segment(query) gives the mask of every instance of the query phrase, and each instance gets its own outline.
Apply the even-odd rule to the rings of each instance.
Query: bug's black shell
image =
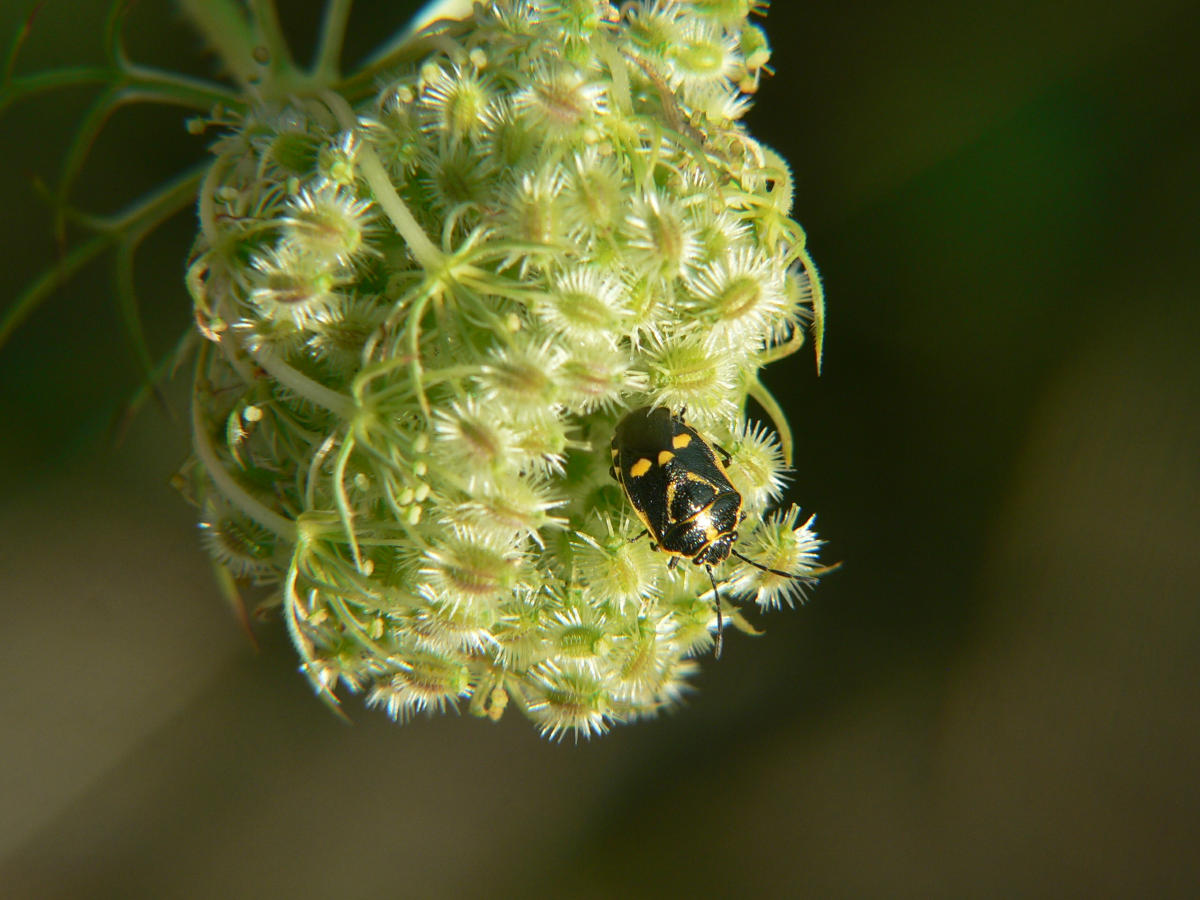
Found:
[[[618,423],[612,441],[612,471],[638,516],[661,550],[669,554],[689,559],[698,564],[719,564],[729,557],[741,518],[742,498],[729,480],[723,466],[711,444],[682,418],[666,409],[645,407],[630,412]]]

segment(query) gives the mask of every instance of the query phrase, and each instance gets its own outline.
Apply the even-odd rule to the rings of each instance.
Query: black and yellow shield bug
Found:
[[[785,578],[807,578],[766,567],[735,551],[739,526],[745,518],[742,498],[725,473],[731,457],[685,421],[683,410],[676,414],[665,408],[642,407],[626,414],[617,425],[611,443],[611,476],[618,482],[657,548],[668,555],[671,569],[683,558],[705,567],[711,583],[717,615],[717,631],[714,655],[719,658],[722,650],[723,621],[718,588],[712,569],[732,556],[760,569]]]

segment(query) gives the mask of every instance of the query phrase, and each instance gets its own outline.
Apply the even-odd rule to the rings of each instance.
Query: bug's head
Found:
[[[737,539],[737,533],[732,531],[720,534],[699,554],[692,560],[697,564],[718,565],[729,558],[733,545]]]

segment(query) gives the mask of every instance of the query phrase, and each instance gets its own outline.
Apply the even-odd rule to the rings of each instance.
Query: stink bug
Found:
[[[739,525],[745,519],[741,495],[729,480],[725,467],[730,462],[729,453],[711,443],[684,420],[684,411],[676,414],[665,408],[642,407],[627,414],[617,425],[611,444],[611,475],[619,484],[657,548],[668,554],[671,569],[683,558],[704,566],[710,578],[717,615],[717,633],[714,654],[719,659],[723,642],[723,620],[713,566],[724,562],[731,555],[759,569],[786,578],[806,578],[770,568],[745,557],[734,549]]]

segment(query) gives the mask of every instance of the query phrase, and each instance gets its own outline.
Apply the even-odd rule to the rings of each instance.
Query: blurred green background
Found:
[[[705,660],[697,691],[679,713],[580,744],[543,742],[516,714],[496,725],[454,715],[397,726],[351,699],[349,728],[313,699],[278,622],[259,628],[257,654],[215,591],[190,510],[167,484],[188,449],[184,377],[166,388],[169,410],[150,406],[128,424],[120,416],[139,374],[99,265],[64,287],[0,353],[0,673],[0,896],[9,897],[378,896],[425,897],[825,897],[1196,896],[1200,885],[1200,324],[1196,270],[1200,255],[1200,6],[1181,0],[859,4],[776,2],[768,20],[777,74],[764,85],[749,126],[794,164],[797,213],[825,279],[829,309],[824,375],[816,379],[809,357],[790,359],[768,372],[797,430],[799,470],[789,497],[816,513],[829,558],[847,561],[803,609],[760,617],[764,638],[732,637],[720,662]],[[32,183],[52,179],[90,94],[74,90],[14,108],[0,120],[3,303],[56,256],[49,217]],[[123,110],[100,140],[78,196],[97,209],[112,209],[203,153],[175,110]],[[192,227],[189,213],[146,242],[137,281],[152,346],[165,352],[190,319],[181,274]],[[21,60],[20,72],[97,57],[104,2],[47,0]],[[167,3],[143,0],[131,12],[129,42],[135,57],[203,73],[211,63]],[[416,4],[359,2],[349,59],[402,24]],[[315,31],[316,3],[280,2],[300,44]],[[8,1],[0,11],[0,36],[13,35],[30,3]]]

